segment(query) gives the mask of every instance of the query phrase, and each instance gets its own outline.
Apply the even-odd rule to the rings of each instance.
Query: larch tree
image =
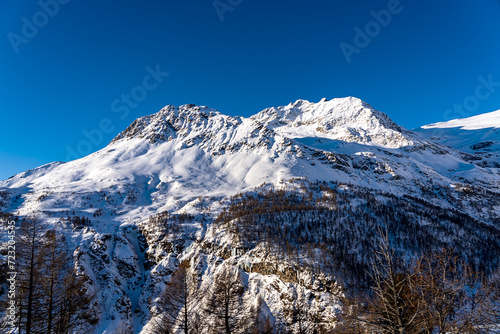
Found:
[[[369,333],[376,332],[398,334],[490,333],[499,320],[498,313],[500,302],[497,282],[493,280],[489,282],[479,273],[453,253],[452,249],[446,249],[421,255],[410,265],[404,264],[389,245],[387,234],[384,234],[372,270],[373,285],[366,297],[345,298],[344,311],[336,328],[335,333]]]
[[[18,276],[18,302],[19,308],[18,327],[19,333],[24,333],[28,334],[41,331],[43,326],[43,320],[45,316],[45,311],[41,304],[44,298],[43,293],[40,288],[41,284],[41,272],[43,264],[41,254],[43,247],[43,242],[44,230],[42,222],[34,217],[21,221],[19,230],[17,234],[16,253],[16,260]]]
[[[244,333],[253,317],[249,314],[245,314],[243,299],[244,287],[242,281],[240,270],[224,265],[221,269],[215,276],[214,282],[208,293],[208,299],[205,307],[205,311],[210,319],[215,333],[224,333],[228,334],[237,333]]]
[[[157,305],[157,315],[153,320],[154,333],[170,333],[179,329],[183,331],[183,333],[188,334],[192,332],[192,328],[196,327],[194,313],[194,308],[196,304],[198,296],[196,294],[197,290],[197,285],[190,269],[190,265],[188,261],[182,261],[178,268],[173,274],[170,281],[166,286],[159,299]]]
[[[481,274],[475,271],[466,263],[455,255],[451,249],[442,249],[438,252],[434,252],[421,257],[416,262],[413,268],[412,288],[418,295],[422,306],[422,333],[488,333],[491,326],[495,325],[496,321],[493,310],[498,310],[498,298],[494,290],[489,288],[488,284]]]
[[[18,234],[17,260],[19,278],[17,295],[19,308],[18,329],[19,333],[53,333],[62,334],[80,331],[90,331],[93,327],[90,312],[93,297],[86,289],[84,278],[77,276],[74,269],[72,257],[63,236],[55,230],[50,230],[36,218],[22,220]]]
[[[388,232],[379,231],[379,244],[375,248],[374,259],[371,270],[372,286],[368,296],[364,297],[357,296],[351,299],[346,298],[344,302],[344,322],[337,327],[337,331],[344,329],[346,333],[371,332],[378,332],[394,334],[404,334],[415,333],[419,326],[420,312],[420,302],[417,295],[412,291],[410,283],[412,274],[402,259],[395,254],[395,250],[390,246]]]

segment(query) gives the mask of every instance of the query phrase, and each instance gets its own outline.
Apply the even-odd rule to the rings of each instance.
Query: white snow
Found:
[[[24,172],[0,183],[0,193],[7,195],[0,209],[22,215],[36,214],[64,230],[63,217],[84,215],[92,220],[92,227],[67,232],[75,246],[79,245],[84,253],[82,265],[96,286],[106,286],[99,292],[103,315],[100,331],[110,333],[124,323],[139,329],[140,316],[147,314],[147,299],[160,290],[179,259],[159,248],[150,253],[160,261],[149,273],[142,266],[144,259],[138,256],[137,234],[132,228],[147,223],[147,218],[161,212],[196,214],[204,199],[209,199],[209,211],[217,212],[225,199],[237,193],[251,190],[264,183],[280,186],[284,180],[306,177],[315,180],[343,182],[342,189],[349,189],[348,183],[388,192],[398,196],[409,194],[418,196],[424,188],[443,187],[457,192],[469,184],[500,193],[500,172],[487,164],[498,160],[498,156],[481,155],[475,160],[470,158],[474,152],[470,145],[493,141],[486,149],[500,148],[500,111],[464,119],[426,126],[414,133],[401,128],[385,115],[359,99],[350,97],[315,103],[299,100],[284,107],[268,108],[249,118],[226,116],[213,109],[189,105],[179,107],[167,106],[157,113],[138,119],[106,147],[86,157],[65,163],[57,162]],[[289,293],[290,286],[273,277],[251,273],[246,279],[249,289],[265,299],[271,313],[279,310],[277,287]],[[185,251],[178,258],[192,254],[200,254],[200,250],[189,243],[193,240],[211,240],[221,245],[229,242],[227,234],[214,230],[209,221],[185,223]],[[101,252],[104,244],[107,248],[103,256],[110,259],[102,271],[97,271],[92,251]],[[119,312],[114,305],[119,302],[138,312],[112,320]],[[216,259],[199,255],[206,262],[201,264],[208,276],[215,271]],[[119,263],[135,268],[133,277],[123,278],[118,267]],[[436,198],[436,205],[449,206],[447,200]],[[244,257],[239,259],[241,267],[251,261]],[[105,279],[105,272],[113,277]],[[156,290],[148,290],[151,284]]]
[[[464,152],[476,154],[480,154],[484,158],[496,162],[496,166],[500,161],[500,110],[463,119],[452,120],[447,122],[436,123],[424,126],[419,129],[413,130],[432,140]]]
[[[422,129],[447,128],[457,128],[465,130],[475,130],[489,128],[500,128],[500,110],[492,112],[483,114],[461,119],[456,119],[445,122],[435,123],[423,126]]]

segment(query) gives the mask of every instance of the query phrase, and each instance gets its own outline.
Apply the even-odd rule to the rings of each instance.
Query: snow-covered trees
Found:
[[[398,248],[403,249],[410,255],[434,252],[443,246],[452,248],[476,270],[488,274],[500,265],[500,231],[491,224],[457,210],[443,208],[429,201],[409,195],[398,197],[386,193],[349,184],[348,191],[342,190],[345,185],[335,182],[299,180],[286,185],[288,190],[267,187],[259,188],[252,192],[233,196],[226,208],[221,211],[214,223],[232,234],[235,244],[250,249],[262,244],[272,256],[300,266],[312,265],[316,271],[332,272],[352,288],[366,289],[369,281],[370,263],[374,258],[376,231],[382,224],[387,226]]]
[[[315,297],[307,292],[305,288],[301,286],[297,286],[293,296],[283,304],[283,310],[287,319],[287,327],[289,327],[291,333],[305,334],[310,333],[322,333],[327,332],[324,326],[325,320],[317,309],[315,311],[311,306],[311,300]]]

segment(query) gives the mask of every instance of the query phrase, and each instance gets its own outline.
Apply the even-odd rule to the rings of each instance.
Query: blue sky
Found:
[[[184,0],[180,1],[146,0],[99,1],[57,0],[27,1],[0,0],[0,106],[2,130],[0,134],[0,179],[52,161],[65,161],[102,148],[137,117],[155,112],[168,104],[178,105],[192,103],[209,106],[231,115],[248,116],[270,106],[285,105],[300,98],[318,102],[321,98],[356,96],[389,115],[397,123],[410,128],[447,119],[469,116],[500,109],[500,0],[442,0],[438,2],[427,0],[321,0],[299,1],[227,0]]]

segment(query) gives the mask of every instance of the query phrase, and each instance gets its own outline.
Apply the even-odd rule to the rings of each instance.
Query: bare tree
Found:
[[[158,314],[153,320],[154,333],[171,333],[173,330],[180,329],[186,334],[190,333],[195,324],[194,307],[197,300],[196,292],[197,290],[197,285],[194,280],[193,276],[190,272],[190,266],[188,261],[183,261],[179,266],[172,276],[170,281],[161,295],[158,302]]]
[[[96,294],[87,291],[85,279],[76,275],[74,270],[71,268],[65,272],[63,280],[58,288],[61,292],[58,293],[61,297],[56,305],[54,319],[55,323],[53,333],[59,334],[76,333],[90,333],[97,323],[98,319],[93,316],[92,305]]]
[[[390,245],[387,231],[379,233],[380,237],[378,247],[375,252],[375,260],[372,264],[372,276],[373,282],[372,291],[374,295],[374,299],[368,309],[370,314],[371,319],[368,323],[377,328],[381,329],[388,333],[397,333],[401,334],[414,332],[418,327],[418,323],[420,312],[420,302],[417,295],[413,293],[410,285],[412,273],[408,271],[407,266],[401,258],[396,256],[394,249]]]
[[[18,236],[18,267],[19,279],[18,304],[20,308],[18,324],[18,333],[55,333],[60,334],[80,331],[87,332],[94,327],[88,320],[90,313],[89,309],[93,296],[86,291],[84,278],[76,276],[73,266],[73,260],[64,238],[54,230],[49,230],[37,218],[22,220]]]
[[[20,225],[20,229],[17,235],[18,240],[16,245],[18,273],[19,277],[18,284],[19,289],[18,298],[19,311],[18,326],[19,332],[28,334],[34,331],[40,331],[42,326],[44,309],[40,304],[43,296],[40,287],[40,272],[42,267],[42,263],[40,253],[43,248],[43,227],[41,222],[35,218],[30,218],[22,221]]]
[[[422,311],[423,318],[422,323],[422,329],[424,333],[489,333],[489,327],[496,322],[491,311],[499,307],[494,302],[494,291],[488,288],[486,282],[483,277],[455,255],[451,249],[442,249],[441,251],[429,254],[420,258],[415,264],[413,270],[415,274],[412,278],[412,288],[418,295],[423,306]]]
[[[421,256],[411,265],[407,265],[395,255],[395,251],[389,245],[387,233],[385,233],[375,254],[376,258],[372,268],[373,287],[367,297],[345,298],[343,314],[339,318],[340,322],[336,329],[335,333],[364,333],[368,332],[397,333],[425,333],[429,334],[460,333],[489,333],[493,325],[498,322],[498,292],[493,281],[490,288],[483,277],[455,255],[452,250],[446,249]]]
[[[209,291],[209,296],[205,311],[209,316],[213,322],[214,332],[230,334],[233,333],[244,333],[250,321],[251,316],[245,313],[243,306],[243,297],[244,289],[239,269],[224,266],[215,277],[214,283],[212,287]]]
[[[45,297],[47,310],[46,329],[47,333],[51,333],[54,326],[54,319],[56,316],[57,309],[60,305],[65,291],[61,288],[64,284],[65,277],[68,273],[68,271],[72,271],[70,266],[71,258],[67,251],[64,238],[60,236],[53,230],[49,230],[45,234],[44,246],[42,254],[43,267],[40,275],[43,276],[42,285],[43,293]]]
[[[367,331],[380,331],[384,333],[402,334],[418,332],[420,314],[420,303],[417,295],[413,293],[410,283],[412,275],[404,261],[396,255],[394,249],[390,246],[388,232],[379,231],[379,241],[374,254],[375,255],[370,274],[373,282],[370,294],[365,298],[359,297],[352,299],[345,299],[345,306],[343,318],[347,320],[339,328],[343,328],[350,333],[357,333]]]
[[[160,313],[151,319],[151,325],[150,323],[152,333],[157,334],[172,334],[173,332],[172,326],[171,323],[172,322],[168,317],[168,316],[162,313]]]

